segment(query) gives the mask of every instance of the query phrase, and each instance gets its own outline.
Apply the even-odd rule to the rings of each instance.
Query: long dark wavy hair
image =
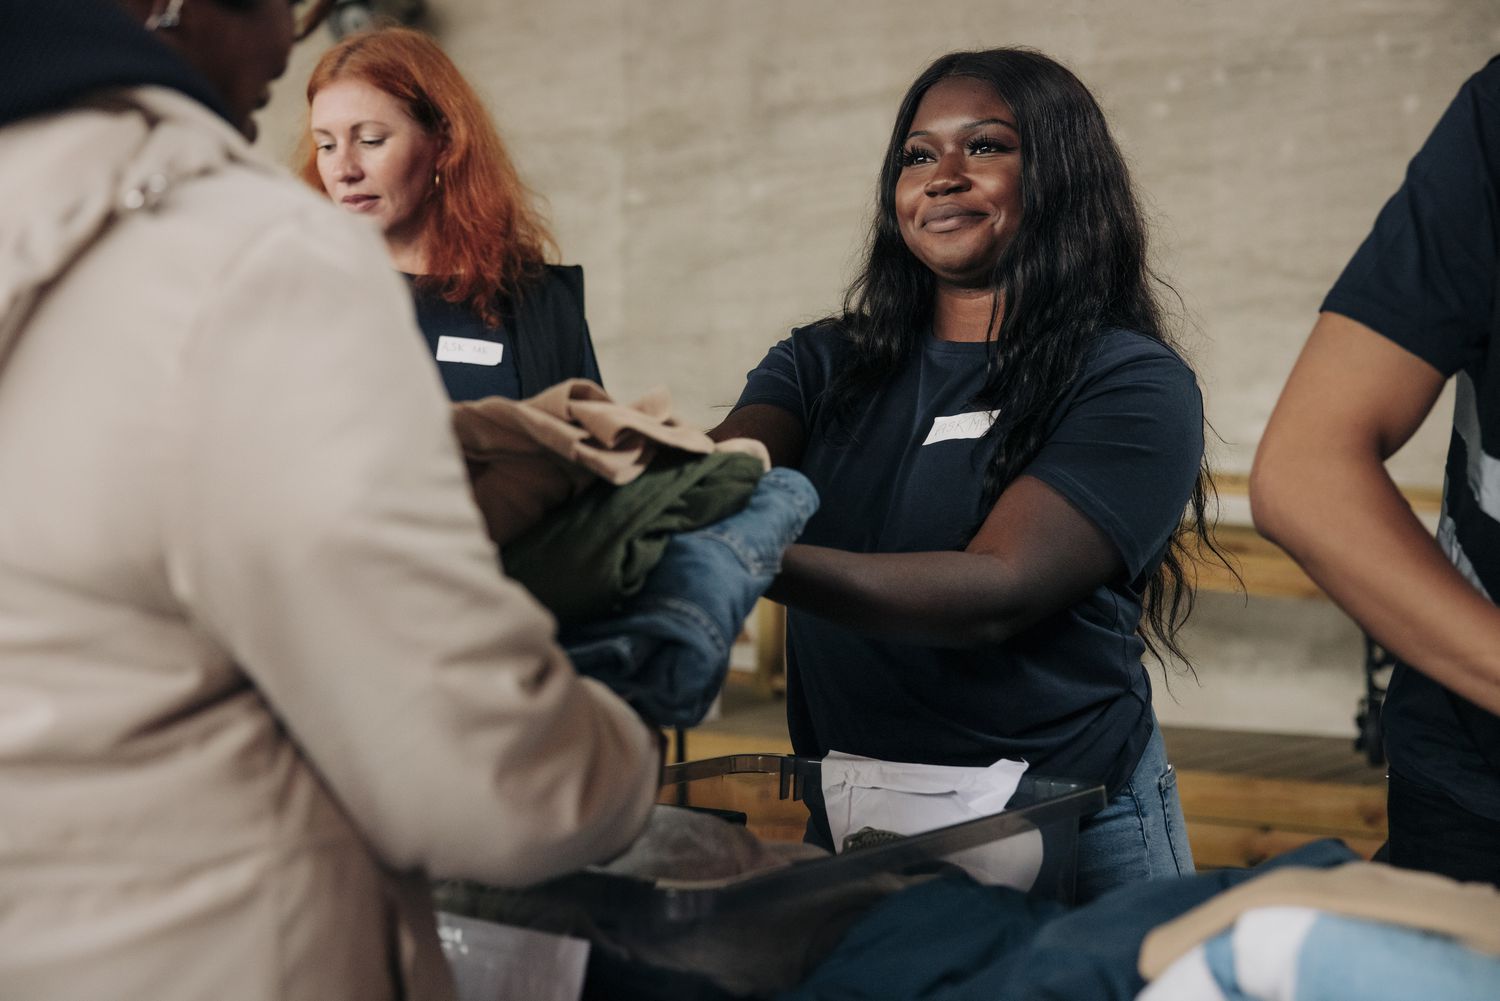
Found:
[[[950,53],[938,59],[917,78],[903,98],[882,165],[875,216],[862,268],[845,293],[842,316],[835,321],[853,346],[849,362],[829,388],[827,402],[836,427],[846,425],[908,361],[930,327],[935,307],[936,278],[907,248],[898,225],[894,199],[906,140],[921,99],[934,84],[949,77],[973,78],[989,85],[1011,108],[1020,137],[1022,210],[1018,231],[994,265],[991,281],[1002,320],[990,346],[986,379],[974,403],[1000,412],[989,433],[996,446],[984,479],[986,511],[1040,449],[1054,411],[1078,377],[1092,341],[1111,328],[1126,328],[1176,348],[1167,330],[1157,289],[1170,289],[1148,266],[1146,231],[1126,165],[1093,95],[1070,70],[1032,49],[1004,48]],[[1140,635],[1148,651],[1161,662],[1167,654],[1187,664],[1176,635],[1195,604],[1191,565],[1208,555],[1229,566],[1210,535],[1209,505],[1217,506],[1213,482],[1205,460],[1182,523],[1172,537],[1159,570],[1145,585]]]

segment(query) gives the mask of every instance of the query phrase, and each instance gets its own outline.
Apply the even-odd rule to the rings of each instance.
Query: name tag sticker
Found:
[[[928,435],[922,444],[927,445],[950,440],[973,439],[982,437],[990,428],[998,415],[998,410],[991,411],[978,411],[939,417],[935,418]]]
[[[502,343],[478,339],[449,336],[439,336],[435,359],[441,362],[455,362],[487,366],[498,366],[501,362],[504,346]]]

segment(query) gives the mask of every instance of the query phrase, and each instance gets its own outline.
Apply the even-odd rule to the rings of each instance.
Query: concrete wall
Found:
[[[864,238],[880,154],[901,92],[927,62],[949,49],[1009,44],[1033,45],[1066,62],[1096,91],[1132,164],[1153,221],[1157,262],[1184,298],[1188,347],[1201,373],[1211,421],[1224,440],[1214,456],[1223,470],[1245,473],[1267,416],[1325,292],[1458,85],[1500,46],[1500,8],[1489,0],[1058,0],[951,0],[941,5],[881,0],[431,0],[430,28],[486,98],[526,179],[547,198],[564,259],[587,268],[589,313],[607,382],[622,397],[665,383],[690,421],[713,425],[739,392],[744,374],[789,327],[833,309]],[[1333,609],[1316,603],[1208,598],[1191,637],[1202,683],[1174,681],[1162,715],[1178,721],[1342,734],[1359,688],[1359,633]],[[263,146],[277,155],[291,147],[302,121],[305,77],[327,38],[323,34],[300,49],[263,120]],[[1428,487],[1440,484],[1447,407],[1392,463],[1399,481]]]

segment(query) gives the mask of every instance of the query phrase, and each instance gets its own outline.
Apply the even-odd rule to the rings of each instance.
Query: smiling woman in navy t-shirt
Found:
[[[1166,341],[1146,262],[1145,239],[1125,166],[1092,95],[1067,69],[1033,51],[995,50],[943,56],[917,79],[903,101],[885,160],[869,254],[839,317],[795,331],[752,372],[738,406],[714,435],[760,437],[778,462],[802,469],[819,489],[823,506],[789,552],[771,596],[788,604],[788,714],[795,751],[815,757],[836,750],[892,760],[983,766],[1003,757],[1026,759],[1035,772],[1101,782],[1109,805],[1082,825],[1077,892],[1082,900],[1130,880],[1192,871],[1174,777],[1161,746],[1141,654],[1148,648],[1178,654],[1174,636],[1189,589],[1182,515],[1204,542],[1203,408],[1193,373]]]

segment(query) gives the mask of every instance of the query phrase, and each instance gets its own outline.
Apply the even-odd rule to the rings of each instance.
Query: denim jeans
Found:
[[[1162,736],[1153,719],[1153,733],[1132,776],[1101,811],[1081,821],[1078,844],[1076,898],[1080,905],[1117,886],[1140,880],[1189,875],[1195,872],[1176,784],[1176,772],[1167,760]]]
[[[743,511],[701,529],[675,535],[640,591],[620,614],[565,630],[559,639],[579,672],[605,682],[649,720],[659,725],[690,726],[701,721],[722,685],[728,666],[731,646],[747,616],[779,570],[782,552],[798,535],[819,504],[815,489],[800,472],[778,467],[763,475]]]

